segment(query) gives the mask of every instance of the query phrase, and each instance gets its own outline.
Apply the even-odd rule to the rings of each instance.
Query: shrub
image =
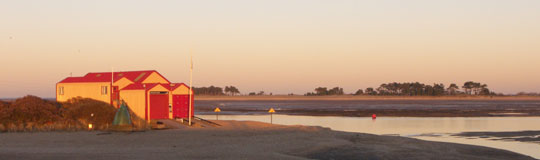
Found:
[[[62,115],[70,124],[77,123],[86,126],[91,122],[96,129],[105,129],[113,122],[116,111],[114,107],[109,104],[104,102],[86,98],[77,97],[69,100],[65,103],[62,104]]]
[[[10,123],[21,124],[25,123],[32,122],[39,124],[43,124],[49,122],[53,122],[61,119],[58,110],[57,106],[53,102],[47,101],[35,96],[28,95],[22,98],[16,99],[12,104],[7,107],[3,107],[2,111],[3,119],[4,123]]]
[[[79,97],[71,99],[64,103],[60,103],[44,100],[38,97],[29,95],[18,99],[11,103],[12,104],[0,101],[0,132],[5,131],[69,131],[86,130],[89,123],[93,124],[95,130],[108,130],[111,126],[115,116],[117,109],[109,104],[104,102],[92,99]],[[149,129],[145,120],[138,117],[130,110],[131,119],[133,124],[131,130],[145,130]]]
[[[7,114],[8,116],[6,109],[7,111],[7,108],[9,105],[10,104],[2,101],[0,101],[0,124],[1,124],[5,123],[3,122],[7,120]],[[1,128],[0,131],[2,130]]]

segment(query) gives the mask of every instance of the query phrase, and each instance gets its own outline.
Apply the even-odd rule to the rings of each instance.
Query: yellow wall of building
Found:
[[[120,93],[121,100],[125,100],[124,101],[128,106],[135,114],[137,116],[143,119],[145,118],[145,107],[146,109],[145,102],[145,90],[121,90]]]
[[[162,77],[156,72],[152,72],[142,83],[157,83],[168,84],[169,82]]]
[[[151,89],[148,91],[164,91],[169,92],[169,90],[161,85],[157,85],[155,86]]]
[[[130,80],[124,77],[119,80],[113,83],[115,84],[112,85],[117,86],[118,86],[118,89],[121,89],[131,84],[132,84],[134,83]]]
[[[111,93],[110,83],[106,82],[97,82],[95,83],[58,83],[56,87],[57,91],[57,101],[62,102],[64,102],[72,98],[77,97],[89,98],[101,101],[108,103],[110,103],[110,97]],[[103,86],[107,86],[107,94],[102,94],[101,91],[101,87]],[[60,95],[60,88],[63,87],[64,93],[63,95]]]
[[[187,95],[189,92],[189,87],[185,86],[187,85],[182,85],[171,92],[173,93],[171,94],[183,95]],[[192,92],[193,94],[193,91]]]

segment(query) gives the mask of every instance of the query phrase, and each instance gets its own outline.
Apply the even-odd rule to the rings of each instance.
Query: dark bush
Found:
[[[0,101],[0,132],[7,131],[70,131],[87,130],[90,123],[93,124],[94,130],[106,130],[110,129],[116,113],[117,109],[109,104],[104,102],[92,99],[79,97],[71,99],[66,102],[61,103],[44,100],[35,96],[27,96],[18,99],[11,103]],[[147,122],[130,111],[133,130],[144,130],[148,129]]]
[[[6,109],[7,111],[7,109],[9,105],[9,103],[1,101],[0,102],[0,124],[3,124],[5,120],[6,122],[8,117],[6,116],[8,115]]]
[[[75,122],[81,125],[85,126],[91,123],[98,129],[106,129],[113,122],[116,111],[114,107],[107,103],[87,98],[83,98],[77,97],[79,98],[73,98],[62,104],[62,110],[61,108],[62,115],[67,121],[72,123]]]
[[[20,98],[11,103],[8,107],[2,107],[3,116],[4,122],[19,124],[28,123],[30,122],[40,124],[49,123],[61,120],[61,118],[58,111],[59,111],[55,103],[50,101],[47,101],[35,96],[28,95],[22,98]]]

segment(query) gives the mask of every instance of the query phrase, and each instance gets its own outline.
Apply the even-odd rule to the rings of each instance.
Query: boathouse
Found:
[[[124,101],[133,112],[138,116],[147,120],[161,119],[188,118],[189,114],[189,107],[193,102],[193,93],[190,98],[190,87],[182,83],[172,83],[158,72],[154,70],[146,71],[107,72],[89,73],[81,77],[68,77],[56,84],[56,101],[63,102],[75,97],[90,98],[108,103],[118,108],[121,101]],[[193,105],[191,111],[193,117]]]

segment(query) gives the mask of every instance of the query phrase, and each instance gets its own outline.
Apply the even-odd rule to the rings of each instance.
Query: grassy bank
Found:
[[[24,131],[28,132],[39,131],[73,131],[88,130],[88,125],[92,124],[94,130],[109,130],[116,114],[116,108],[107,103],[87,98],[74,98],[66,102],[61,103],[54,101],[45,100],[35,96],[26,96],[9,102],[0,101],[0,132],[20,132]],[[146,122],[132,114],[132,119],[135,128],[142,129],[146,129]]]

